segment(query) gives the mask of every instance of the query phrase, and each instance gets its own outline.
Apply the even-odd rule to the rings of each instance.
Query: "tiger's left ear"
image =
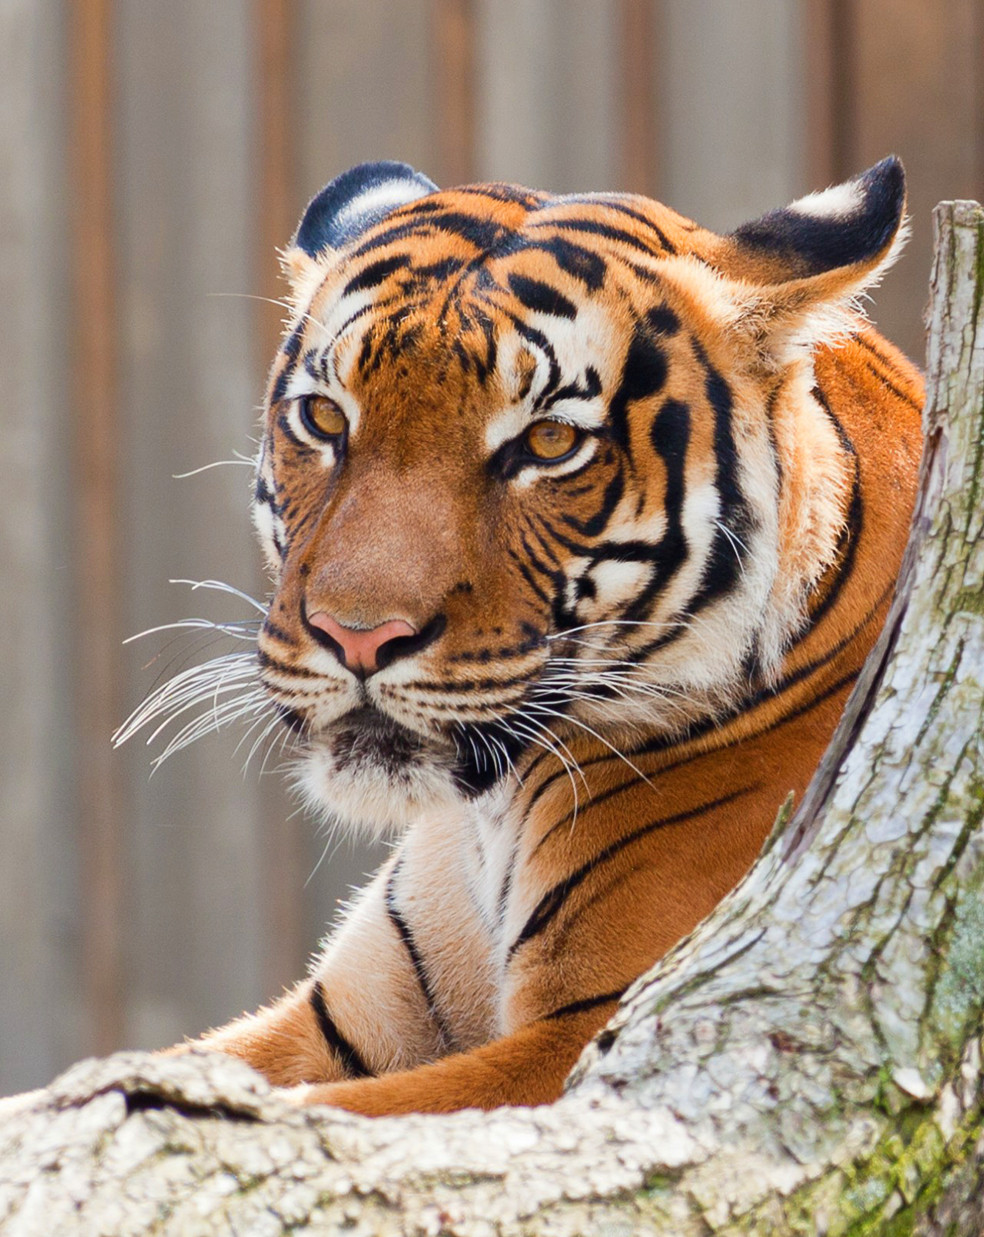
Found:
[[[709,256],[712,267],[740,285],[746,310],[739,312],[738,327],[744,319],[754,330],[762,351],[780,364],[791,351],[814,345],[856,325],[858,311],[853,299],[878,281],[897,256],[906,237],[904,168],[898,158],[890,156],[850,181],[803,198],[744,225],[721,239]]]

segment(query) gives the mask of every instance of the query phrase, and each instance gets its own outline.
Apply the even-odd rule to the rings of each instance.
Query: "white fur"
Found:
[[[425,195],[419,184],[404,178],[395,178],[367,188],[351,198],[335,217],[335,226],[340,230],[346,230],[366,217],[379,218],[400,206],[405,205]]]
[[[839,218],[846,219],[860,210],[864,203],[864,194],[862,186],[856,181],[848,181],[825,190],[811,193],[791,203],[787,209],[801,215],[823,219]]]

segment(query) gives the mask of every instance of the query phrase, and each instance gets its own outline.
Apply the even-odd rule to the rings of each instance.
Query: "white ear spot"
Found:
[[[421,196],[420,185],[413,181],[396,177],[374,185],[357,194],[339,210],[335,218],[334,227],[337,232],[344,233],[357,230],[359,223],[364,219],[375,221],[399,207],[416,200]]]
[[[822,191],[812,193],[795,201],[788,206],[788,211],[804,216],[820,219],[845,219],[857,213],[863,208],[865,200],[863,188],[859,181],[853,180],[834,186]]]

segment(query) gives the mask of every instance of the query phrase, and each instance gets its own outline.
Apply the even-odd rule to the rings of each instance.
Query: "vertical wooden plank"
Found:
[[[50,84],[64,79],[67,52],[63,9],[31,0],[11,0],[0,7],[0,215],[0,372],[4,377],[4,398],[0,406],[0,581],[0,789],[0,1095],[41,1085],[92,1043],[88,1026],[82,1034],[77,863],[79,858],[71,714],[74,607],[71,600],[72,528],[68,502],[72,420],[70,403],[71,377],[60,343],[70,337],[69,225],[64,100]]]
[[[479,177],[514,181],[558,192],[608,189],[621,179],[618,88],[619,28],[616,0],[477,0],[476,159]]]
[[[476,150],[479,179],[501,179],[553,190],[559,187],[560,172],[557,147],[552,144],[549,110],[555,64],[548,0],[480,0],[477,7],[479,47]],[[501,52],[508,45],[509,55]]]
[[[902,261],[878,291],[875,319],[895,341],[921,362],[924,351],[922,317],[932,247],[931,208],[942,198],[980,197],[984,189],[980,105],[984,64],[981,58],[981,0],[951,0],[946,4],[928,4],[923,0],[854,0],[853,170],[858,170],[893,152],[901,156],[907,168],[912,236]]]
[[[259,294],[266,299],[254,303],[258,368],[269,364],[279,343],[287,311],[280,303],[286,291],[279,267],[278,252],[287,244],[295,225],[296,197],[296,115],[292,90],[297,32],[295,0],[255,0],[252,22],[257,62],[257,81],[259,178],[255,196],[258,212],[258,250],[256,256]],[[301,975],[311,943],[305,939],[304,888],[306,860],[302,821],[285,812],[282,791],[265,779],[257,789],[264,920],[262,927],[263,964],[262,983],[264,991],[272,996]]]
[[[740,4],[722,4],[717,0],[663,0],[663,24],[658,42],[660,91],[658,105],[663,122],[664,182],[661,196],[667,203],[711,228],[726,229],[795,197],[803,181],[801,34],[801,8],[796,0],[745,0]]]
[[[857,18],[858,0],[830,0],[830,22],[831,44],[830,67],[833,100],[830,153],[832,182],[840,182],[856,172],[858,40]]]
[[[620,31],[620,94],[621,174],[619,187],[629,191],[654,196],[659,182],[654,54],[656,17],[652,0],[619,0],[618,11]]]
[[[438,184],[445,186],[467,183],[474,179],[474,8],[472,0],[433,0],[432,11],[433,16],[437,138],[437,159],[434,176]]]
[[[295,221],[296,126],[291,85],[296,49],[296,6],[293,0],[254,0],[252,31],[256,47],[257,71],[257,135],[259,171],[256,199],[257,211],[259,294],[275,301],[282,299],[284,290],[277,255],[290,239]],[[257,307],[258,326],[257,343],[260,358],[272,358],[282,332],[282,323],[288,311],[276,304],[261,305]]]
[[[256,47],[250,36],[250,7],[237,0],[172,0],[166,4],[119,5],[117,114],[120,287],[120,405],[128,454],[119,517],[125,532],[124,632],[134,632],[191,615],[230,619],[249,617],[249,607],[236,599],[169,585],[168,580],[220,578],[248,592],[263,591],[248,517],[249,469],[235,464],[176,481],[174,475],[240,452],[251,455],[266,359],[257,357],[255,302],[257,279]],[[270,927],[262,831],[267,799],[257,789],[256,765],[242,777],[241,725],[202,739],[148,778],[154,749],[135,741],[119,753],[134,801],[127,841],[127,1043],[142,1046],[160,1045],[220,1022],[270,995],[264,983],[264,953]],[[220,639],[171,638],[165,632],[119,652],[127,677],[127,708],[139,701],[157,677],[229,649]]]
[[[119,499],[115,289],[116,255],[113,244],[113,176],[111,96],[113,6],[110,0],[82,0],[70,8],[70,95],[73,217],[73,392],[75,408],[77,479],[76,541],[79,566],[73,627],[78,644],[78,727],[84,904],[82,967],[86,999],[92,1021],[91,1047],[100,1054],[119,1047],[122,1035],[122,949],[123,799],[118,769],[107,740],[120,714],[114,672],[119,636],[118,616],[119,568],[116,521]]]
[[[395,4],[388,0],[298,0],[298,33],[294,69],[299,142],[299,167],[302,195],[310,197],[330,178],[359,161],[386,158],[406,161],[431,177],[440,156],[434,83],[437,71],[431,7],[421,1]]]
[[[835,147],[839,136],[837,132],[837,92],[835,88],[835,11],[839,6],[835,0],[804,0],[802,29],[803,35],[802,60],[804,76],[804,173],[808,183],[818,188],[831,184],[837,179]]]
[[[802,27],[802,59],[805,83],[804,130],[806,187],[812,190],[837,183],[850,176],[854,170],[856,83],[856,6],[853,0],[804,0]]]

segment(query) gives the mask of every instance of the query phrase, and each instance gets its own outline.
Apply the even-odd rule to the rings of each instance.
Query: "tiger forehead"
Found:
[[[404,381],[412,370],[443,386],[453,372],[484,387],[494,378],[506,401],[524,400],[545,370],[573,375],[591,364],[596,370],[616,362],[645,306],[633,307],[640,294],[638,275],[616,270],[586,282],[539,252],[525,250],[465,263],[444,248],[411,254],[400,247],[361,265],[349,260],[326,279],[303,324],[309,369],[331,374],[349,390],[392,376]],[[662,299],[659,278],[651,272],[645,300]]]

